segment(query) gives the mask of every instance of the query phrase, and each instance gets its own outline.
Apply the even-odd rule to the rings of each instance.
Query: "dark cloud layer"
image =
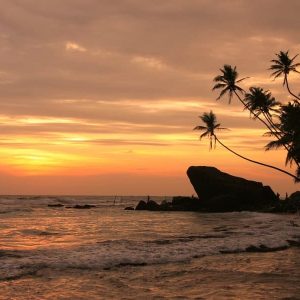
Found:
[[[290,0],[285,3],[278,1],[192,1],[177,0],[167,1],[96,1],[90,0],[50,1],[10,0],[1,2],[0,23],[1,28],[0,43],[0,66],[2,82],[0,89],[0,100],[19,103],[24,101],[31,106],[43,105],[47,107],[47,101],[53,99],[99,99],[106,100],[135,99],[149,99],[199,97],[213,98],[211,91],[211,79],[223,63],[238,64],[245,75],[265,72],[267,79],[266,67],[273,53],[283,48],[299,50],[298,17],[297,13],[300,9],[299,1]]]
[[[256,83],[262,81],[262,85],[268,88],[274,88],[281,100],[286,101],[283,95],[277,92],[280,82],[276,85],[270,80],[267,68],[270,60],[276,52],[282,49],[290,49],[295,53],[300,51],[298,12],[300,11],[300,2],[296,0],[283,1],[277,0],[231,1],[186,0],[158,1],[124,0],[120,1],[72,0],[37,1],[33,0],[3,0],[1,4],[0,19],[0,114],[18,117],[23,115],[34,116],[65,117],[104,122],[122,122],[134,124],[151,124],[156,127],[167,125],[178,125],[186,128],[192,126],[194,115],[216,107],[215,99],[218,94],[211,91],[212,79],[224,63],[237,64],[242,75],[251,75],[248,85],[258,76]],[[197,109],[191,109],[183,103],[181,109],[148,110],[139,105],[135,105],[136,101],[154,102],[163,100],[172,101],[187,101],[192,100],[206,103]],[[227,123],[229,118],[220,114],[228,127],[245,127],[257,126],[245,119],[232,117]],[[220,101],[216,106],[223,110],[242,109],[235,100],[229,108],[225,101]],[[86,131],[88,126],[83,126],[81,131]],[[71,100],[68,104],[61,100]]]

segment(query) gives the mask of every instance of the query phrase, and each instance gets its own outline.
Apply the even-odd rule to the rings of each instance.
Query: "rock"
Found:
[[[62,204],[57,203],[59,204],[48,204],[48,207],[64,207],[64,205]]]
[[[134,210],[134,208],[130,206],[129,207],[125,207],[124,210]]]
[[[146,202],[142,200],[141,200],[136,207],[135,210],[145,210],[156,211],[161,210],[160,205],[154,201],[152,200],[150,200]]]
[[[146,202],[142,200],[139,202],[135,209],[138,210],[160,211],[197,211],[201,209],[201,203],[198,198],[191,197],[193,198],[188,197],[176,196],[178,197],[173,197],[172,202],[163,201],[159,204],[152,200],[150,200]]]
[[[145,201],[141,200],[141,202],[140,200],[135,209],[136,210],[146,210],[147,209],[147,205]]]
[[[252,245],[246,248],[245,251],[248,252],[272,252],[285,250],[289,247],[287,246],[270,247],[264,246],[266,245],[260,244],[262,245],[256,246]]]
[[[96,207],[97,206],[93,205],[86,204],[84,205],[75,205],[70,208],[79,209],[88,209]]]
[[[220,171],[217,168],[205,166],[193,166],[188,168],[187,174],[197,194],[203,210],[208,211],[222,212],[247,210],[254,211],[264,210],[276,205],[279,201],[275,194],[269,186],[265,186],[259,182],[247,180],[243,178],[234,176]]]
[[[233,195],[218,195],[210,199],[208,203],[204,205],[204,209],[207,211],[216,212],[224,212],[239,211],[243,209],[239,209],[240,203],[240,202],[239,198]]]
[[[196,211],[201,209],[201,201],[198,200],[200,199],[193,197],[188,197],[176,196],[178,197],[173,197],[172,203],[171,203],[174,210],[187,211]]]
[[[300,191],[295,191],[297,192],[292,193],[289,198],[290,200],[299,201],[300,203]]]
[[[275,206],[273,210],[273,212],[277,212],[294,213],[298,213],[300,210],[300,191],[297,191],[293,193],[287,199],[279,201],[278,205]]]
[[[163,200],[160,205],[160,210],[163,211],[169,211],[174,210],[172,204],[173,203],[168,202],[165,200]]]
[[[146,204],[147,206],[147,210],[156,211],[156,210],[160,210],[160,205],[154,201],[153,200],[149,200]]]

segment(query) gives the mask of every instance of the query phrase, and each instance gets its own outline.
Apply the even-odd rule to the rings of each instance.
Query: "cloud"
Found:
[[[160,60],[156,58],[150,57],[137,56],[132,59],[132,61],[135,63],[137,63],[145,66],[151,68],[155,69],[160,70],[167,67],[166,66],[166,65]]]
[[[282,89],[282,80],[272,81],[268,69],[270,61],[279,50],[289,49],[292,54],[300,53],[298,16],[300,1],[291,0],[284,3],[279,0],[228,1],[192,0],[153,1],[139,0],[54,0],[50,1],[22,0],[2,0],[0,15],[0,112],[0,139],[3,147],[43,148],[50,143],[53,151],[63,149],[55,143],[68,142],[67,152],[76,147],[92,147],[86,153],[119,144],[123,152],[139,147],[161,149],[157,156],[171,145],[177,145],[180,149],[181,159],[192,164],[189,151],[179,147],[194,147],[193,139],[198,146],[197,133],[191,130],[199,123],[199,114],[213,109],[222,125],[233,130],[228,134],[224,134],[225,141],[244,148],[253,136],[242,137],[246,129],[261,130],[261,124],[252,120],[235,99],[230,106],[226,98],[216,102],[218,93],[211,91],[213,78],[219,73],[219,69],[225,63],[237,66],[240,76],[251,76],[242,86],[260,85],[273,91],[279,100],[288,101],[287,93]],[[297,77],[291,77],[291,86],[294,90],[297,86]]]
[[[87,50],[87,49],[81,46],[76,43],[72,42],[68,42],[65,44],[65,48],[67,51],[71,51],[86,52]]]

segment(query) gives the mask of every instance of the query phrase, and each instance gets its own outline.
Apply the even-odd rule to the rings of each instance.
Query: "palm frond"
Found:
[[[273,141],[269,142],[265,147],[266,152],[267,151],[275,149],[277,149],[283,146],[280,142],[279,144],[278,141]]]
[[[201,134],[199,138],[200,138],[200,140],[204,137],[208,135],[209,133],[209,131],[204,132],[203,134]]]
[[[196,127],[192,129],[194,130],[198,130],[203,131],[201,130],[206,130],[206,127],[204,126],[198,125],[200,126],[196,126]]]

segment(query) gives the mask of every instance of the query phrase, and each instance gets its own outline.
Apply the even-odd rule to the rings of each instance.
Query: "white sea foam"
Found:
[[[0,198],[1,210],[8,212],[13,209],[16,213],[5,213],[0,220],[0,280],[16,278],[28,274],[32,274],[41,268],[64,269],[76,268],[81,269],[104,269],[127,265],[160,264],[175,262],[188,261],[194,258],[225,253],[261,250],[274,250],[290,246],[292,240],[295,244],[300,242],[300,219],[296,216],[281,215],[246,212],[219,214],[205,214],[186,212],[157,212],[125,211],[118,206],[110,206],[115,197],[97,197],[42,197],[33,199],[29,197],[28,200],[12,198]],[[59,209],[48,208],[47,204],[60,202],[79,204],[96,204],[97,208],[89,210]],[[124,205],[131,204],[137,198],[128,198]],[[98,209],[106,205],[109,209]]]
[[[234,224],[234,222],[229,226],[217,226],[209,232],[198,235],[192,234],[164,237],[164,239],[139,240],[109,240],[72,247],[56,249],[26,250],[28,251],[10,252],[2,253],[2,263],[0,267],[0,278],[4,279],[24,274],[31,273],[41,268],[47,268],[64,269],[68,268],[91,269],[102,269],[116,267],[126,265],[159,264],[184,261],[190,260],[196,257],[219,254],[223,252],[242,252],[251,247],[259,248],[263,245],[267,249],[271,250],[290,246],[289,241],[300,242],[300,228],[297,223],[299,220],[290,222],[286,217],[266,214],[242,213],[244,216],[244,224]],[[222,218],[230,218],[230,214],[218,215]],[[41,234],[32,231],[27,234]]]

